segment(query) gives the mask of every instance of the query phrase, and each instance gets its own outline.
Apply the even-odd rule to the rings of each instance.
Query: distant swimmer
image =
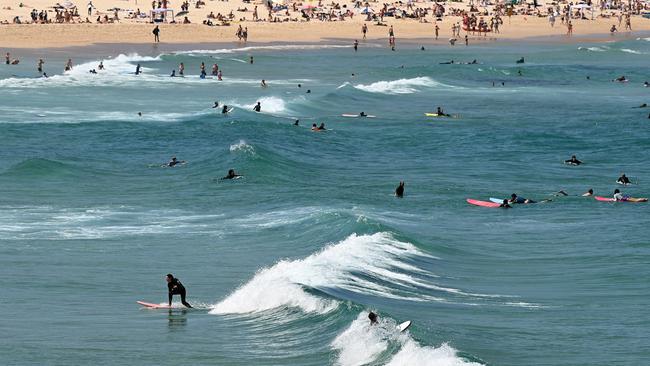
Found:
[[[179,69],[179,74],[180,76],[184,76],[184,72],[185,66],[184,68],[184,63],[181,62],[179,65],[178,71]]]
[[[423,51],[425,51],[425,47],[423,46],[421,46],[420,50]]]
[[[631,184],[631,182],[627,176],[623,173],[622,174],[619,178],[618,178],[616,182],[620,184],[626,185]]]
[[[582,164],[582,161],[578,160],[576,156],[575,155],[571,155],[573,156],[569,159],[564,161],[564,163],[570,165],[574,165],[576,166]]]
[[[64,71],[68,71],[72,70],[73,66],[72,61],[71,59],[67,59],[69,60],[67,61],[65,66]]]
[[[217,76],[219,68],[217,64],[216,63],[212,65],[211,73],[213,76]]]
[[[646,108],[647,106],[647,104],[645,103],[641,104],[640,106],[636,107],[633,108]]]
[[[378,317],[373,311],[369,312],[368,317],[370,321],[370,325],[374,325],[378,324]]]
[[[445,64],[455,64],[455,61],[453,60],[449,60],[451,61],[444,62],[438,63],[442,65]]]
[[[299,120],[297,119],[294,123],[293,125],[295,126],[299,126]]]
[[[364,112],[363,111],[359,113],[359,116],[362,117],[367,117],[368,115]]]
[[[593,196],[594,192],[593,193],[593,189],[589,189],[589,190],[581,195],[581,196],[586,197]]]
[[[254,63],[254,59],[253,56],[250,56],[249,63],[252,64]]]
[[[645,81],[643,85],[645,86],[643,87],[650,87],[650,83],[647,81]]]
[[[317,131],[319,130],[317,124],[315,123],[313,123],[311,129],[313,131]]]
[[[522,71],[520,70],[518,70],[518,76],[523,76]]]
[[[219,102],[217,101],[215,101],[213,107],[211,108],[218,108],[219,106]]]
[[[262,88],[266,88],[268,86],[264,79],[261,81],[261,86]]]
[[[630,81],[623,75],[619,77],[613,80],[613,81],[617,82],[621,82],[621,83]]]
[[[6,61],[6,64],[9,65],[11,64],[11,59],[10,54],[11,53],[7,52],[5,57]]]
[[[141,117],[142,117],[142,112],[138,112],[138,116]]]
[[[514,193],[513,193],[508,201],[508,203],[524,204],[535,203],[537,203],[535,201],[521,197],[519,197]]]
[[[48,78],[47,72],[46,74],[44,71],[43,76],[44,78]]]
[[[224,105],[222,109],[222,112],[220,113],[225,114],[229,113],[229,109],[227,105]]]
[[[505,208],[508,209],[508,208],[512,208],[512,206],[510,206],[508,200],[506,199],[504,199],[502,203],[498,206],[501,208]]]
[[[404,194],[405,185],[404,181],[400,181],[399,185],[398,186],[395,190],[395,196],[399,198],[402,198]]]
[[[141,72],[141,65],[138,63],[136,67],[135,75],[139,75]]]
[[[254,106],[253,110],[256,112],[261,112],[261,104],[260,102],[256,102],[258,103]]]
[[[171,308],[172,303],[172,299],[173,295],[181,295],[181,302],[184,306],[188,308],[193,308],[190,304],[186,302],[186,290],[182,283],[176,278],[171,274],[167,274],[166,279],[168,287],[168,304]]]
[[[102,62],[101,60],[98,66],[99,71],[100,70],[104,70],[105,68],[103,64],[103,60]]]
[[[169,167],[173,167],[179,164],[182,164],[186,162],[184,161],[179,161],[174,155],[168,163],[167,166]]]
[[[242,175],[236,174],[236,173],[234,169],[230,169],[225,177],[222,177],[221,180],[229,180],[234,179],[240,177],[242,177]]]
[[[353,44],[353,47],[355,52],[358,51],[358,47],[359,43],[358,40],[355,40]]]
[[[309,94],[310,92],[311,94],[311,90],[309,89],[305,92]]]
[[[43,59],[39,59],[39,60],[37,64],[37,71],[40,73],[44,72],[43,71],[44,60]]]
[[[89,69],[89,73],[93,74],[97,74],[97,71],[95,69],[91,69],[90,71]]]
[[[437,107],[437,111],[436,113],[440,116],[445,116],[449,117],[452,115],[446,114],[445,114],[441,107]]]
[[[517,64],[521,64],[525,63],[524,57],[521,57],[520,59],[516,61]]]
[[[172,71],[170,75],[170,77],[176,77],[176,71],[175,69],[173,70]]]

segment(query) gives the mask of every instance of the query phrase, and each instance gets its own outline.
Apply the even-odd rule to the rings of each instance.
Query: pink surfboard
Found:
[[[501,204],[497,203],[485,201],[482,201],[468,198],[466,201],[470,204],[483,207],[495,208],[499,208]]]
[[[138,304],[143,306],[147,308],[154,309],[171,309],[172,307],[165,305],[150,303],[142,301],[137,301]]]
[[[614,198],[610,198],[599,196],[595,196],[595,199],[599,201],[610,202],[614,202],[615,200]]]
[[[617,201],[613,198],[609,198],[598,196],[594,198],[599,201],[610,202],[628,202],[633,203],[646,202],[649,200],[646,198],[639,198],[629,197],[625,200]]]

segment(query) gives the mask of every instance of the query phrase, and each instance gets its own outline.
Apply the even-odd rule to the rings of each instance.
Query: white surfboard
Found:
[[[410,321],[406,321],[398,325],[397,328],[400,332],[403,332],[407,330],[411,325],[411,321],[409,320]]]

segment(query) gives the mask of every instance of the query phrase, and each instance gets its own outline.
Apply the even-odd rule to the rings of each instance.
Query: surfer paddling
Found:
[[[182,283],[170,273],[166,275],[166,279],[168,287],[168,303],[171,308],[172,303],[172,299],[173,295],[181,295],[181,302],[184,306],[188,308],[193,308],[190,304],[186,302],[185,297],[186,299],[186,290]]]
[[[395,196],[399,198],[403,198],[404,192],[404,185],[405,185],[404,181],[400,181],[399,185],[398,186],[395,191]]]
[[[582,161],[578,160],[576,156],[574,155],[570,158],[571,159],[565,160],[565,164],[570,165],[578,166],[578,165],[582,164]]]

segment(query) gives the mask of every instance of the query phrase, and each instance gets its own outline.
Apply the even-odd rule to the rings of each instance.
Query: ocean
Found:
[[[589,189],[611,198],[615,187],[636,198],[649,196],[650,108],[633,108],[650,102],[649,70],[650,39],[640,38],[598,43],[497,42],[466,47],[402,45],[394,53],[383,44],[366,43],[356,52],[347,44],[281,45],[191,48],[169,52],[143,46],[138,53],[85,53],[83,48],[46,53],[45,70],[50,78],[40,78],[35,65],[40,55],[32,52],[16,66],[0,65],[0,276],[3,288],[0,357],[5,365],[532,365],[641,365],[650,357],[648,310],[650,259],[648,203],[603,203],[580,195]],[[192,309],[161,310],[144,310],[135,301],[167,302],[166,273],[173,273],[186,286]],[[512,193],[543,202],[503,210],[468,205],[466,199],[506,198]],[[223,72],[223,81],[198,78],[201,61],[209,72],[215,62]],[[635,184],[623,187],[614,183],[623,171]],[[454,118],[425,117],[439,106]],[[181,61],[185,64],[185,77],[168,77]],[[212,108],[215,101],[235,108],[229,115]],[[220,180],[231,168],[244,177],[239,180]],[[573,154],[585,163],[576,167],[562,164]],[[413,325],[404,333],[397,332],[396,325],[410,319]],[[398,182],[405,181],[405,197],[394,197]],[[368,312],[377,312],[380,324],[369,326]],[[327,132],[311,132],[312,123],[325,123]],[[68,56],[76,63],[72,71],[62,72]],[[165,168],[172,155],[186,163]],[[376,118],[344,118],[362,111]],[[629,83],[611,82],[623,74]],[[91,75],[101,60],[106,68]],[[251,111],[259,100],[262,112]],[[133,75],[138,63],[144,73]]]

